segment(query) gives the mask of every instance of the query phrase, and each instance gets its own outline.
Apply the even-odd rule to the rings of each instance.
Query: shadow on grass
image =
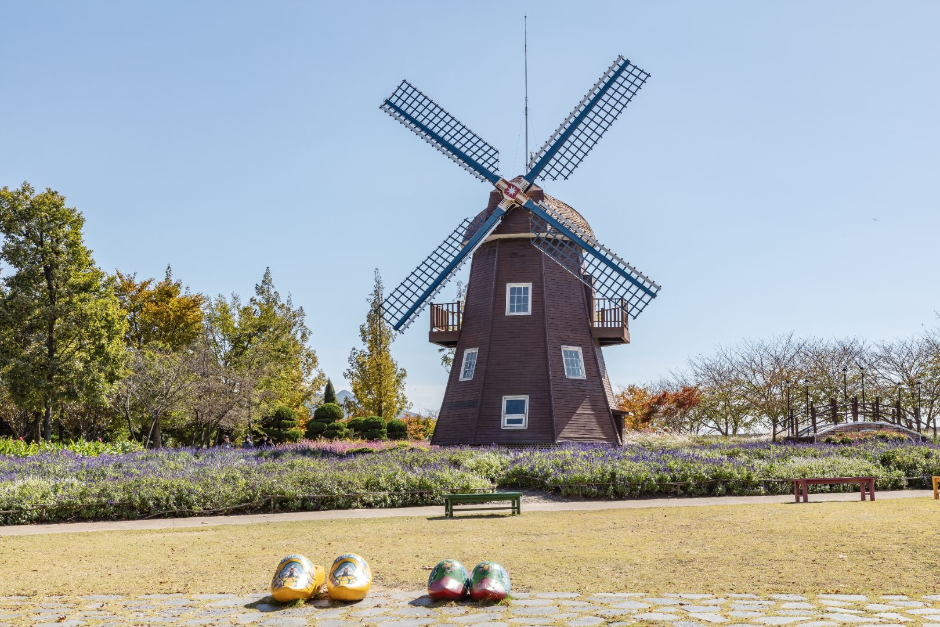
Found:
[[[468,513],[450,517],[444,515],[428,517],[427,521],[448,521],[464,519],[487,519],[508,518],[516,516],[520,516],[507,513],[484,513],[480,513],[472,514]]]

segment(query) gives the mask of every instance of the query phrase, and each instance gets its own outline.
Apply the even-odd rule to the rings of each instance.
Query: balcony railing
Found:
[[[629,333],[628,324],[629,316],[625,299],[593,298],[592,335],[603,345],[621,344],[629,343]]]
[[[456,346],[461,327],[462,317],[462,302],[453,302],[451,303],[431,303],[430,308],[430,326],[429,341],[436,344],[447,347],[452,347]]]

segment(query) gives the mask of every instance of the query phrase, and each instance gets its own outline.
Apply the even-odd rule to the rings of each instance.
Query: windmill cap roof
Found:
[[[570,222],[590,235],[594,236],[593,231],[585,218],[577,211],[569,205],[545,193],[540,186],[532,184],[526,193],[533,201],[543,203]],[[472,222],[468,231],[474,230],[474,226],[478,229],[491,214],[502,199],[502,193],[494,189],[490,194],[489,202],[486,208],[477,215]],[[512,215],[518,213],[514,211],[497,229],[496,233],[515,232],[528,232],[528,211],[525,212],[526,219],[522,221]],[[522,181],[522,177],[516,177],[511,181],[518,183]]]

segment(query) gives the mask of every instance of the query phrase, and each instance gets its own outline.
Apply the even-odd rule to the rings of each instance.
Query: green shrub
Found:
[[[383,418],[376,416],[371,416],[364,419],[363,424],[363,438],[367,440],[384,440],[388,439],[387,427]]]
[[[343,439],[347,439],[352,435],[345,423],[339,422],[333,422],[328,425],[323,433],[323,436],[328,439],[334,440]]]
[[[265,417],[262,421],[262,429],[272,440],[276,444],[288,442],[296,442],[303,438],[304,432],[298,426],[295,412],[291,409],[284,406],[279,406],[271,416]]]
[[[356,448],[350,449],[345,453],[348,455],[372,454],[378,452],[374,449],[369,447],[360,447]]]
[[[386,429],[389,439],[396,440],[405,440],[408,436],[406,423],[402,420],[394,419],[388,422]]]
[[[66,450],[83,457],[96,457],[102,454],[122,454],[142,450],[143,446],[139,442],[128,440],[120,440],[113,442],[108,442],[79,440],[66,443],[45,441],[26,443],[23,439],[0,438],[0,456],[29,457],[42,453],[48,453]]]
[[[325,403],[317,408],[314,413],[314,420],[328,424],[337,422],[344,418],[344,414],[343,410],[338,404],[332,403]]]
[[[322,435],[326,429],[328,425],[325,423],[318,421],[311,421],[307,423],[306,432],[306,437],[309,439],[315,439]]]
[[[350,430],[354,432],[357,436],[361,437],[363,433],[364,419],[360,417],[356,417],[358,418],[353,418],[348,421],[347,425]]]

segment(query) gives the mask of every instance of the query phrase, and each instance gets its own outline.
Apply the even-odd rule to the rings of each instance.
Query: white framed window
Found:
[[[503,396],[502,403],[502,429],[527,429],[527,423],[528,407],[529,397],[526,395],[519,395],[515,396]]]
[[[566,377],[570,379],[586,379],[582,350],[581,347],[575,346],[561,346],[564,368]]]
[[[473,379],[478,353],[478,348],[470,348],[465,350],[462,360],[459,381],[465,381]]]
[[[506,295],[506,315],[531,315],[531,301],[532,283],[508,283]]]

